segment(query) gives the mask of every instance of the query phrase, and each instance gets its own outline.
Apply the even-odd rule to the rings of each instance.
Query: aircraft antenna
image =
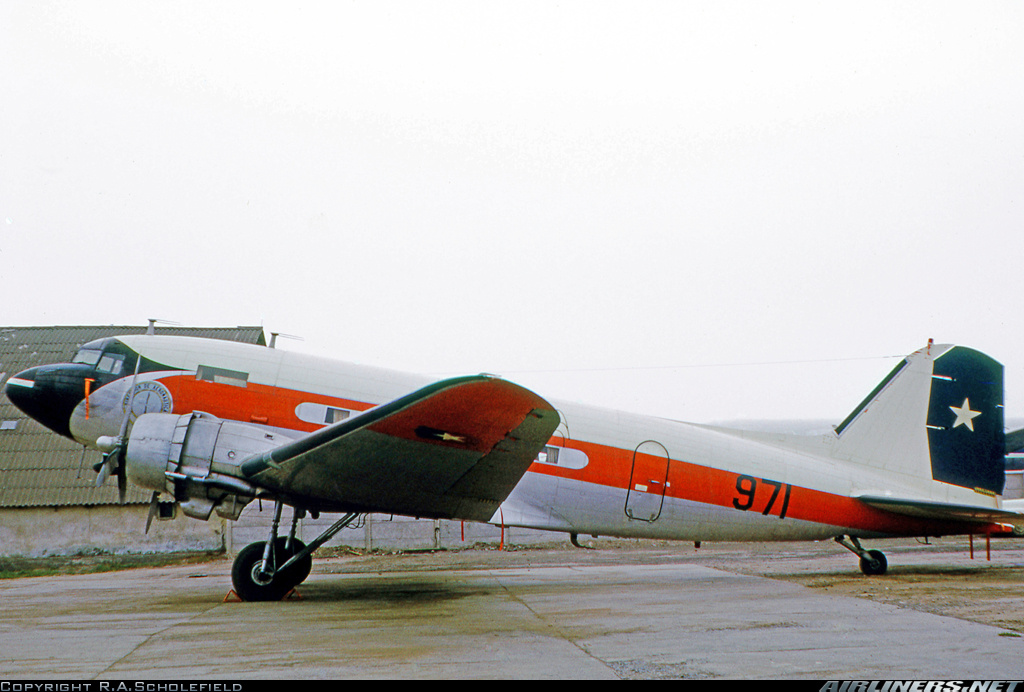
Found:
[[[180,326],[181,323],[172,321],[159,319],[155,318],[149,318],[148,320],[147,335],[155,335],[155,327],[156,323],[169,325]]]
[[[304,337],[277,332],[271,332],[271,339],[268,347],[272,349],[276,347],[276,341],[278,336],[292,339],[302,341],[304,341]]]

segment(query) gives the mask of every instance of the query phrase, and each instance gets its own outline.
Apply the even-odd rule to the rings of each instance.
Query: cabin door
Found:
[[[625,514],[631,519],[648,522],[655,522],[660,516],[668,483],[669,456],[665,447],[656,441],[648,440],[638,445],[633,454],[630,480],[627,492],[625,507]]]

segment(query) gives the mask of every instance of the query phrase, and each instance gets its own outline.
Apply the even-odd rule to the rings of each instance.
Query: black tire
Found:
[[[312,559],[311,555],[307,555],[291,566],[288,570],[288,576],[293,588],[304,581],[310,574],[312,566]],[[288,539],[278,538],[277,541],[278,552],[277,550],[278,561],[282,563],[294,555],[306,548],[305,544],[297,538],[292,540],[292,548],[289,552],[284,549]]]
[[[290,591],[307,577],[311,569],[312,563],[311,557],[307,556],[284,571],[276,571],[271,578],[262,577],[259,572],[266,543],[261,541],[249,545],[242,549],[236,557],[232,569],[232,581],[235,591],[243,601],[277,601],[283,599]],[[275,542],[275,564],[282,564],[294,554],[305,547],[301,541],[294,540],[292,551],[285,551],[286,538],[280,537]]]
[[[860,567],[862,572],[866,575],[872,576],[881,575],[885,573],[887,569],[887,561],[883,553],[877,550],[868,551],[868,557],[862,557],[860,561]]]

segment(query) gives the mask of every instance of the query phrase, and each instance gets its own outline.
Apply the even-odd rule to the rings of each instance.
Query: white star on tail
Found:
[[[961,425],[966,425],[970,431],[974,432],[973,419],[982,413],[979,411],[972,411],[970,408],[969,399],[965,398],[964,402],[959,408],[951,406],[948,408],[955,413],[956,418],[952,428],[955,428]]]

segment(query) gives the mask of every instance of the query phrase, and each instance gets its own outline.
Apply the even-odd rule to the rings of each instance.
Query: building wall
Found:
[[[1015,470],[1006,472],[1003,499],[1020,499],[1024,498],[1024,471]]]
[[[250,543],[266,540],[273,517],[273,504],[264,502],[263,512],[254,501],[237,522],[224,521],[215,515],[206,522],[182,516],[170,521],[154,521],[148,534],[144,530],[149,507],[143,505],[3,509],[0,513],[0,556],[35,557],[110,554],[134,554],[188,552],[221,552],[236,553]],[[421,520],[387,515],[368,515],[336,535],[325,545],[329,547],[347,546],[357,550],[392,550],[451,549],[474,547],[481,543],[496,547],[504,540],[506,546],[568,541],[565,534],[506,527],[503,534],[500,527],[470,522]],[[298,537],[308,543],[333,524],[341,515],[321,515],[317,520],[307,517],[300,522]],[[291,509],[286,508],[278,533],[286,536],[290,528]]]
[[[500,527],[473,522],[417,519],[383,514],[370,514],[361,518],[334,536],[325,546],[346,546],[360,550],[405,550],[469,548],[481,543],[497,547],[503,540],[506,545],[527,545],[568,541],[568,536],[563,533],[539,531],[514,527]],[[225,545],[229,552],[236,552],[253,542],[266,540],[273,518],[273,504],[264,503],[262,512],[257,501],[247,507],[237,522],[229,522]],[[300,521],[297,536],[306,543],[310,542],[339,519],[341,515],[322,515],[315,520],[308,516]],[[279,529],[279,535],[287,535],[291,524],[292,508],[285,508]]]
[[[197,521],[154,522],[149,534],[144,534],[148,507],[143,505],[123,507],[98,505],[39,508],[10,508],[2,510],[0,518],[0,555],[26,557],[62,556],[88,554],[125,554],[223,551],[225,528],[221,520]]]

